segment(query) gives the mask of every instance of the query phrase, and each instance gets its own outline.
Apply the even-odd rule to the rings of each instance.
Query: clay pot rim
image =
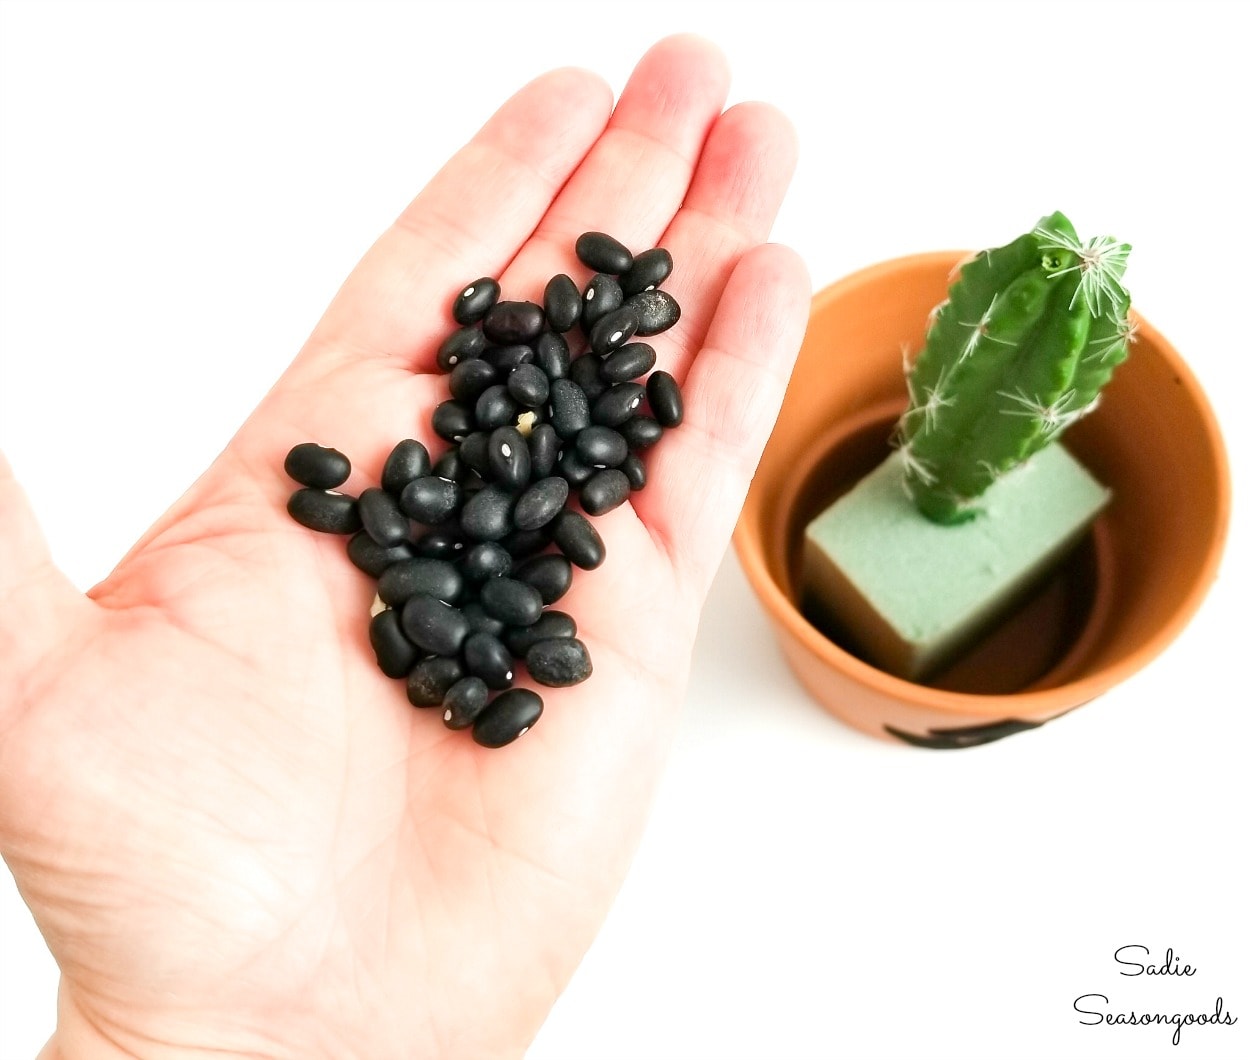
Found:
[[[967,693],[933,688],[887,674],[844,650],[809,623],[769,574],[760,536],[751,520],[753,505],[749,497],[733,534],[734,549],[750,584],[773,620],[829,667],[838,670],[880,694],[934,711],[1001,719],[1005,708],[1014,718],[1045,718],[1089,701],[1130,677],[1160,654],[1191,619],[1216,576],[1228,534],[1231,510],[1231,475],[1223,437],[1209,400],[1188,365],[1168,340],[1135,310],[1131,311],[1140,335],[1149,342],[1176,376],[1198,414],[1210,446],[1218,489],[1217,507],[1211,528],[1211,539],[1199,575],[1166,622],[1145,642],[1121,659],[1081,679],[1008,694]],[[862,268],[817,291],[812,300],[811,316],[821,313],[827,303],[898,271],[947,265],[951,270],[970,253],[966,250],[939,250],[896,257]]]

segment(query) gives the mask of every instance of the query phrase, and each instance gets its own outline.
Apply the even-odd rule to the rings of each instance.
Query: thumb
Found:
[[[65,635],[78,610],[85,606],[85,599],[53,564],[32,510],[5,457],[0,452],[0,740],[23,698],[34,670]]]

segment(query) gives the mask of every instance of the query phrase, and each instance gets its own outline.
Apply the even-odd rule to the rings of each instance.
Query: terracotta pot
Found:
[[[928,311],[944,298],[950,275],[963,252],[939,252],[891,260],[851,275],[816,295],[806,336],[779,418],[749,493],[734,539],[746,575],[770,616],[785,657],[804,686],[833,714],[867,733],[929,747],[967,747],[1034,727],[1094,698],[1144,666],[1174,638],[1193,614],[1215,575],[1229,523],[1230,485],[1225,449],[1209,404],[1187,367],[1169,343],[1138,315],[1137,342],[1105,390],[1099,408],[1064,434],[1064,443],[1115,495],[1079,550],[1019,612],[952,668],[923,686],[891,676],[860,660],[836,642],[837,628],[818,629],[805,615],[799,574],[803,528],[811,518],[886,456],[889,430],[906,402],[901,348],[921,349]]]

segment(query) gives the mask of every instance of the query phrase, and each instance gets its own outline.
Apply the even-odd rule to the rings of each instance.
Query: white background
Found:
[[[1003,243],[1053,209],[1064,209],[1084,235],[1111,233],[1136,245],[1128,276],[1136,305],[1189,359],[1221,417],[1241,488],[1250,454],[1246,422],[1247,134],[1247,4],[993,3],[441,3],[5,3],[0,48],[0,441],[28,489],[57,559],[81,588],[91,586],[216,453],[299,346],[347,270],[397,211],[506,96],[539,71],[567,63],[594,67],[619,90],[638,55],[668,31],[697,30],[725,48],[735,71],[732,99],[769,99],[789,113],[801,135],[801,168],[773,236],[804,254],[818,287],[870,262],[912,251]],[[807,699],[786,670],[733,556],[725,560],[704,616],[679,740],[640,852],[605,928],[529,1054],[530,1060],[870,1058],[1228,1057],[1250,1055],[1247,838],[1246,532],[1236,521],[1221,576],[1193,624],[1163,657],[1102,700],[1048,727],[976,750],[937,754],[876,742],[842,727]],[[53,1028],[56,970],[6,872],[0,872],[0,1060],[31,1057]],[[1089,991],[1110,995],[1113,1010],[1205,1011],[1222,995],[1238,1026],[1187,1029],[1173,1049],[1169,1029],[1081,1027],[1071,1002]],[[1119,977],[1112,951],[1128,943],[1176,949],[1200,974],[1171,982]]]

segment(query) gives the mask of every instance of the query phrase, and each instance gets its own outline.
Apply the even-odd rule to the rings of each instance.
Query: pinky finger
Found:
[[[805,266],[794,252],[780,245],[768,244],[754,248],[741,258],[730,277],[708,330],[706,340],[682,381],[686,417],[680,427],[665,436],[648,459],[649,482],[635,501],[636,510],[672,563],[676,580],[700,600],[706,593],[728,543],[765,444],[775,422],[805,329],[810,305],[810,283]]]

